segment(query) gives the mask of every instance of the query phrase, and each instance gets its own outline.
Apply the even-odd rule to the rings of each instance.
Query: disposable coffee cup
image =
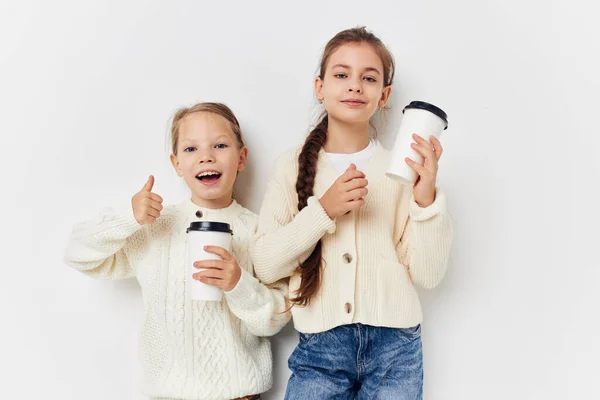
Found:
[[[403,117],[394,144],[389,164],[386,173],[389,177],[408,185],[414,185],[419,175],[404,161],[407,157],[420,164],[423,164],[423,157],[415,150],[410,146],[414,141],[411,134],[416,134],[428,141],[430,136],[434,136],[439,139],[442,133],[448,126],[447,114],[439,108],[431,104],[420,101],[413,101],[403,109]]]
[[[186,232],[188,236],[187,241],[187,274],[186,278],[187,286],[191,299],[203,301],[221,301],[222,297],[222,290],[214,286],[208,285],[193,278],[194,274],[206,269],[194,268],[194,262],[198,261],[214,259],[221,259],[218,255],[204,251],[204,246],[215,246],[222,247],[231,253],[232,237],[232,232],[229,224],[220,222],[202,221],[197,221],[191,223]]]

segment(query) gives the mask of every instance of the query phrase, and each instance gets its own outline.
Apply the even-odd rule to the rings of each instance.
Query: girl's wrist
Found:
[[[420,190],[419,195],[414,195],[415,201],[419,207],[424,208],[429,206],[434,203],[436,196],[436,190],[435,183],[433,183],[430,189],[425,191],[425,193],[424,194],[422,190],[421,192]]]

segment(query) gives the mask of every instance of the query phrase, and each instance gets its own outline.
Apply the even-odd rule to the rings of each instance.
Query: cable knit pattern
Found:
[[[365,170],[369,192],[362,207],[334,220],[330,219],[318,200],[329,188],[339,176],[322,148],[319,154],[313,197],[308,198],[308,205],[298,212],[295,184],[298,171],[299,147],[281,156],[269,181],[260,214],[257,232],[252,240],[251,252],[257,275],[265,283],[273,282],[289,276],[291,296],[301,284],[297,268],[311,253],[318,240],[322,239],[323,270],[321,288],[306,307],[294,307],[292,311],[295,328],[304,333],[322,332],[344,324],[357,323],[400,328],[414,326],[422,322],[422,311],[414,284],[430,289],[440,282],[445,272],[452,241],[452,223],[447,211],[445,194],[438,188],[435,202],[427,208],[420,208],[414,200],[411,186],[403,185],[385,175],[390,153],[377,141],[375,152]]]
[[[267,337],[278,332],[290,320],[290,313],[285,311],[288,286],[285,279],[267,287],[255,278],[248,247],[250,238],[256,230],[257,216],[234,201],[229,207],[217,210],[198,207],[189,200],[178,205],[166,207],[155,224],[139,226],[130,209],[119,211],[109,209],[93,220],[75,225],[65,253],[65,262],[88,276],[104,279],[136,278],[142,289],[145,310],[140,337],[140,360],[144,373],[141,387],[144,394],[152,398],[171,399],[228,399],[263,393],[272,386],[272,359],[270,343]],[[226,293],[222,302],[204,302],[191,300],[186,292],[185,275],[188,271],[186,263],[186,229],[190,222],[199,220],[228,222],[234,231],[232,252],[243,271],[237,287]],[[204,215],[200,218],[195,216],[198,210]]]

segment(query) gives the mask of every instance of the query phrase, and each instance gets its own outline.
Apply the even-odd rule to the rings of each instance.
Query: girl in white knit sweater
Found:
[[[300,335],[299,343],[288,362],[292,373],[287,387],[286,400],[370,399],[418,400],[422,398],[423,369],[420,325],[422,316],[415,284],[430,288],[436,286],[444,275],[452,238],[451,221],[446,209],[445,195],[436,186],[438,162],[443,149],[435,138],[414,137],[413,148],[424,156],[424,165],[405,160],[420,175],[414,187],[400,184],[384,174],[390,156],[377,140],[369,139],[369,122],[374,113],[385,108],[391,92],[394,70],[393,57],[379,39],[362,27],[339,32],[325,47],[319,74],[314,83],[317,100],[325,106],[324,114],[301,148],[294,149],[280,157],[268,185],[251,251],[258,277],[267,284],[289,276],[294,324]]]
[[[171,162],[178,175],[183,178],[191,193],[190,199],[178,205],[163,207],[163,199],[152,190],[155,179],[151,176],[141,190],[133,196],[130,208],[120,211],[107,211],[94,220],[78,224],[73,230],[64,258],[69,265],[94,278],[117,279],[135,277],[141,286],[145,308],[144,322],[141,330],[140,359],[144,372],[142,392],[154,399],[256,399],[272,386],[272,355],[268,336],[276,333],[291,319],[286,305],[287,287],[285,280],[266,287],[253,276],[253,266],[248,253],[249,241],[256,228],[257,216],[237,203],[232,197],[233,187],[237,174],[245,168],[248,152],[243,142],[239,122],[228,107],[218,103],[202,103],[189,108],[180,109],[173,118],[171,130],[172,147]],[[229,223],[233,232],[232,253],[218,247],[209,247],[204,250],[219,255],[223,260],[201,261],[194,266],[203,269],[192,276],[202,282],[221,288],[224,293],[222,302],[194,301],[186,290],[186,229],[193,221],[213,221]]]

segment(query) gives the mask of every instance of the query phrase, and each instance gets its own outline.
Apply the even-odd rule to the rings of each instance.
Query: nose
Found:
[[[348,92],[355,92],[360,94],[362,91],[361,82],[353,81],[351,81],[349,86],[348,88]]]
[[[206,151],[199,151],[198,162],[199,164],[210,163],[214,163],[215,159],[212,152],[208,151],[204,150]]]

